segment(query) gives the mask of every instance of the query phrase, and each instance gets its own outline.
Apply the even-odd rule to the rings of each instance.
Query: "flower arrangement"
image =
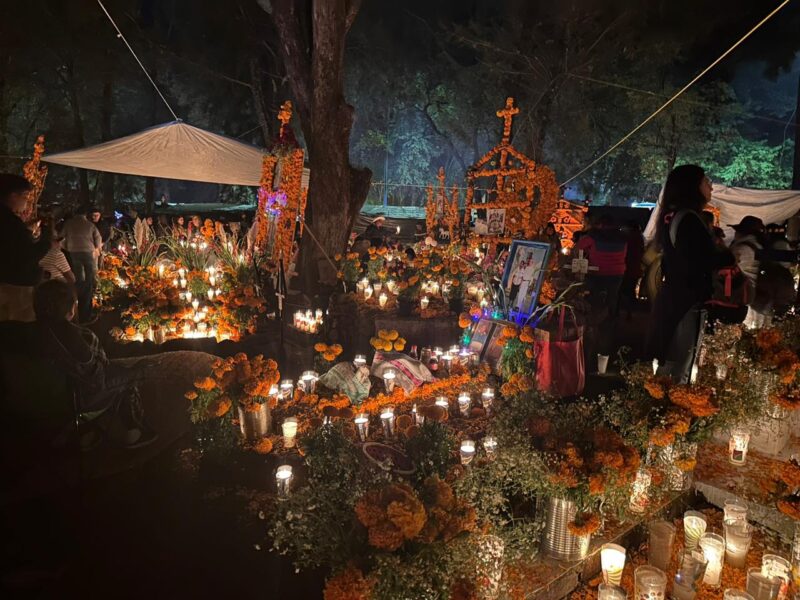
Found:
[[[338,265],[338,270],[337,274],[339,279],[345,282],[348,286],[349,291],[354,291],[355,285],[361,274],[361,262],[358,253],[354,252],[349,252],[344,255],[336,255],[334,258]]]
[[[337,358],[342,354],[343,350],[342,346],[338,344],[329,345],[325,343],[317,343],[313,346],[316,353],[317,353],[315,357],[315,366],[319,372],[327,372],[334,364]]]
[[[402,352],[405,348],[407,341],[403,338],[402,338],[396,330],[384,330],[382,329],[377,332],[377,336],[370,339],[371,346],[376,350],[390,352]]]

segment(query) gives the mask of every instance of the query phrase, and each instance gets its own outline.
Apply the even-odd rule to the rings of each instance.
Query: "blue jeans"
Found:
[[[76,288],[78,300],[78,309],[80,321],[86,321],[90,319],[92,314],[92,301],[95,287],[97,267],[94,253],[90,252],[68,252],[67,255],[71,268],[76,279]]]

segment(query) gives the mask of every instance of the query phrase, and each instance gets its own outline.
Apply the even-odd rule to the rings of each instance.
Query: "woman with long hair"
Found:
[[[706,319],[704,303],[711,298],[713,271],[721,265],[722,256],[716,252],[713,238],[700,213],[711,199],[712,184],[701,167],[694,165],[682,165],[672,170],[665,183],[658,221],[656,239],[663,253],[662,263],[663,285],[654,303],[648,337],[648,356],[659,361],[658,375],[671,376],[676,383],[688,383],[697,356]]]

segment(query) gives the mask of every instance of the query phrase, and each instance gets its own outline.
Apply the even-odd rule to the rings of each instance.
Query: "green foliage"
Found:
[[[448,470],[454,462],[453,448],[457,446],[455,438],[450,429],[439,423],[434,422],[426,423],[420,426],[417,434],[406,442],[406,452],[413,461],[416,468],[414,475],[415,480],[419,482],[432,475],[438,475],[443,480]]]

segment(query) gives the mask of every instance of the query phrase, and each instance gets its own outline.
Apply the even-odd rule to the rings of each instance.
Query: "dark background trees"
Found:
[[[183,0],[107,0],[106,4],[179,117],[195,125],[265,147],[275,135],[277,106],[290,97],[297,108],[296,135],[307,148],[312,171],[312,205],[323,207],[321,214],[343,210],[348,223],[357,208],[365,167],[374,173],[367,197],[369,203],[418,204],[440,165],[446,168],[449,183],[463,183],[464,169],[498,140],[499,124],[493,112],[512,94],[521,108],[513,143],[539,161],[552,165],[562,182],[621,137],[757,21],[771,7],[742,0],[666,1],[576,0],[557,2],[510,0],[409,0],[402,2],[364,1],[353,21],[340,25],[337,11],[321,15],[332,28],[331,48],[322,50],[323,72],[335,67],[331,81],[341,80],[343,93],[320,88],[294,67],[314,64],[313,7],[354,7],[347,1],[236,0],[224,3]],[[689,93],[622,148],[573,183],[570,196],[614,203],[653,198],[670,165],[689,160],[705,164],[716,181],[755,187],[785,187],[791,184],[796,126],[792,120],[800,74],[800,11],[792,4]],[[38,133],[45,133],[48,151],[64,150],[124,135],[172,119],[94,2],[29,1],[5,3],[0,36],[0,168],[18,172]],[[44,200],[91,201],[107,205],[146,198],[143,179],[52,167]],[[252,190],[218,186],[155,182],[151,194],[168,193],[172,199],[237,201],[252,198]],[[300,57],[289,58],[274,11],[300,10]],[[320,223],[326,237],[338,239],[340,226]]]

